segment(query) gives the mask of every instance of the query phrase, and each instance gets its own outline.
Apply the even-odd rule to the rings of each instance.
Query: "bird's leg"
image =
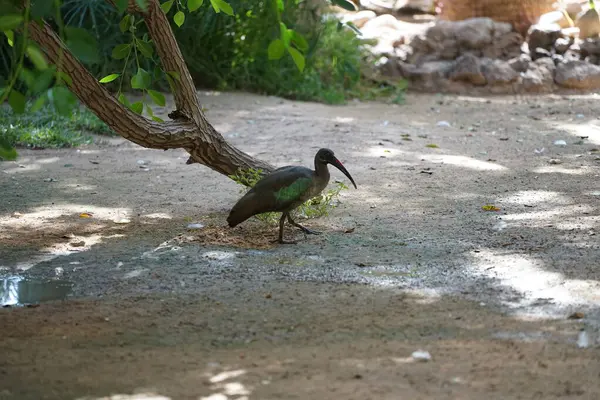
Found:
[[[287,218],[289,223],[296,227],[300,228],[305,234],[309,234],[318,235],[322,233],[320,232],[311,230],[297,223],[293,220],[289,214],[287,214]]]
[[[282,213],[282,216],[279,222],[279,235],[277,241],[278,243],[283,244],[296,244],[296,242],[294,241],[287,241],[283,240],[283,230],[285,222],[286,217],[290,218],[288,217],[290,216],[286,213]]]

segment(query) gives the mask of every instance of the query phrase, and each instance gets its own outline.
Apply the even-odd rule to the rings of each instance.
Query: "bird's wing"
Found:
[[[264,177],[236,203],[230,212],[228,219],[230,226],[234,226],[244,221],[253,215],[273,211],[284,211],[293,206],[296,202],[300,201],[303,196],[310,188],[313,181],[313,171],[307,168],[301,167],[288,167],[279,169]]]
[[[292,203],[299,200],[310,188],[313,181],[313,171],[304,167],[288,167],[281,168],[268,175],[257,183],[252,190],[252,192],[265,200],[265,203],[269,203],[274,207],[278,209],[284,209],[292,205]]]

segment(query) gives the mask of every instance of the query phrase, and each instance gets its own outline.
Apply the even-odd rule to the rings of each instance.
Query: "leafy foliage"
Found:
[[[336,182],[334,188],[326,190],[319,195],[308,200],[293,211],[296,215],[306,219],[310,219],[328,215],[331,210],[339,204],[338,198],[341,191],[349,188],[343,182]],[[240,189],[240,193],[245,193],[253,187],[264,176],[264,172],[259,169],[251,168],[245,171],[239,170],[235,174],[230,176],[231,179],[245,187]],[[273,212],[259,214],[254,217],[261,221],[270,224],[276,224],[279,220],[281,214]]]
[[[9,148],[16,146],[24,146],[34,148],[43,148],[72,147],[93,142],[90,133],[112,136],[116,135],[108,126],[87,109],[83,108],[75,110],[68,116],[61,116],[49,105],[35,112],[20,114],[16,113],[8,107],[0,107],[0,148]],[[7,160],[16,158],[5,157],[0,149],[0,157]]]
[[[340,103],[350,95],[361,94],[359,86],[361,64],[365,57],[361,41],[349,30],[343,30],[343,25],[335,21],[323,23],[315,10],[310,9],[309,3],[296,0],[268,0],[257,2],[238,0],[161,0],[161,8],[176,29],[177,38],[192,75],[201,85],[223,89],[244,89],[301,99]],[[146,113],[153,121],[164,122],[153,114],[150,104],[165,106],[165,97],[157,90],[169,88],[173,91],[179,78],[176,71],[164,71],[142,19],[127,12],[129,0],[115,0],[115,8],[103,0],[0,0],[0,31],[7,40],[0,45],[0,51],[9,57],[2,57],[7,78],[0,78],[0,104],[7,101],[15,113],[34,112],[49,104],[61,115],[68,116],[78,103],[66,85],[73,85],[72,79],[60,66],[61,53],[57,65],[50,65],[41,51],[28,35],[29,23],[49,21],[75,56],[93,73],[100,77],[99,82],[115,91],[119,101],[135,113]],[[137,91],[143,98],[131,104],[123,93],[129,90]],[[333,4],[353,10],[355,5],[348,0],[327,0]],[[148,8],[147,0],[135,0],[142,11]],[[9,151],[4,140],[0,146],[5,155]],[[27,100],[32,100],[32,107],[26,108]]]

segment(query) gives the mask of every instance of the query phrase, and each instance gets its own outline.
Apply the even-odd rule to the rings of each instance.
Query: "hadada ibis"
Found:
[[[287,166],[277,169],[257,182],[255,186],[251,189],[233,206],[227,219],[229,226],[234,227],[255,215],[267,212],[281,212],[282,216],[279,222],[279,230],[278,243],[296,243],[283,241],[283,229],[286,218],[290,224],[300,229],[307,234],[320,234],[295,222],[290,215],[291,211],[305,202],[321,193],[328,184],[330,175],[327,164],[333,165],[346,175],[357,189],[356,185],[350,174],[330,149],[322,148],[317,153],[314,160],[315,170],[300,166]]]

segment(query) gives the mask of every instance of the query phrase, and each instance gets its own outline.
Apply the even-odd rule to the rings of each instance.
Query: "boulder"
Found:
[[[518,72],[524,72],[528,70],[530,65],[532,61],[531,57],[527,54],[521,54],[520,56],[513,58],[508,61],[509,66],[514,70]]]
[[[600,89],[600,66],[595,65],[584,61],[569,61],[560,64],[557,66],[555,76],[555,82],[559,85],[566,88],[592,90]]]
[[[591,55],[600,55],[600,38],[594,39],[589,38],[579,43],[580,51],[581,54],[584,58]]]
[[[550,51],[552,47],[556,40],[562,36],[561,27],[557,24],[548,24],[544,25],[538,24],[530,27],[528,34],[528,40],[527,40],[530,50],[540,48]]]
[[[485,58],[481,60],[481,71],[488,84],[493,85],[509,84],[516,81],[520,74],[510,66],[508,62],[500,60]]]
[[[470,49],[480,49],[492,43],[495,24],[493,20],[489,18],[473,18],[453,23],[455,26],[454,30],[457,42],[463,47]]]
[[[532,64],[531,68],[525,72],[521,74],[521,81],[523,89],[527,92],[549,92],[552,90],[554,83],[553,73],[544,68],[540,68],[538,65]]]
[[[557,54],[564,54],[569,48],[573,42],[572,38],[560,37],[554,42],[553,46]]]
[[[484,48],[482,54],[484,57],[493,58],[498,58],[506,60],[519,56],[521,53],[521,46],[523,43],[523,36],[516,32],[509,32],[497,37],[496,36],[492,43]]]
[[[543,48],[537,47],[539,48],[535,48],[531,53],[531,56],[533,60],[538,60],[536,59],[547,57],[551,57],[552,55],[552,53],[550,51]]]
[[[477,85],[485,85],[487,81],[481,69],[481,63],[479,58],[467,53],[461,56],[453,63],[448,75],[449,79],[456,81],[465,81]]]

